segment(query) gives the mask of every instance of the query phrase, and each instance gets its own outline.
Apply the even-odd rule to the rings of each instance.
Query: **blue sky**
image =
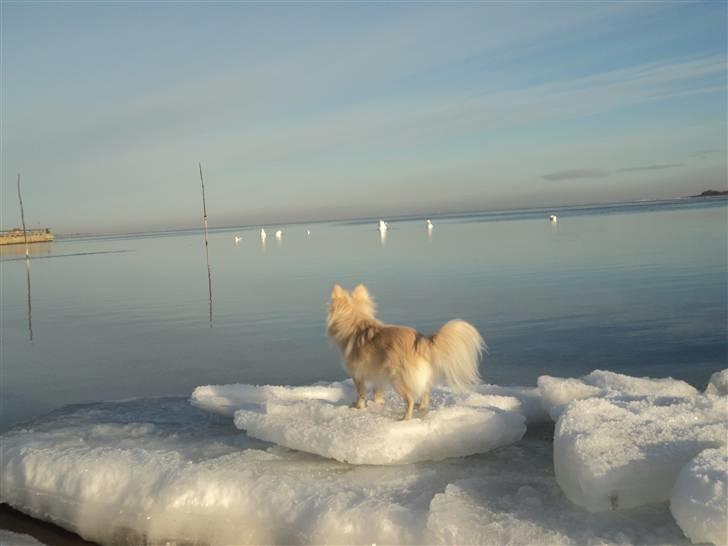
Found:
[[[211,226],[307,220],[676,197],[726,185],[726,2],[712,2],[496,3],[455,2],[401,3],[288,2],[270,3],[2,3],[2,228],[20,225],[15,182],[21,172],[28,224],[50,226],[58,232],[109,232],[199,225],[201,208],[197,161],[203,164]]]

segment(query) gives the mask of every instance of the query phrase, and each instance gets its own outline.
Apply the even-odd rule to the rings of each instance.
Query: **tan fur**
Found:
[[[353,379],[358,393],[357,399],[353,406],[360,409],[366,406],[366,382],[373,384],[374,403],[383,403],[382,388],[389,383],[403,398],[407,407],[403,420],[412,418],[414,402],[419,399],[419,409],[426,410],[429,403],[429,388],[438,375],[456,389],[465,389],[479,382],[478,360],[485,347],[483,339],[473,326],[461,320],[453,320],[444,325],[435,335],[427,337],[409,327],[384,324],[375,318],[375,306],[365,286],[359,285],[350,293],[336,284],[332,290],[327,319],[328,334],[340,348],[345,367]]]

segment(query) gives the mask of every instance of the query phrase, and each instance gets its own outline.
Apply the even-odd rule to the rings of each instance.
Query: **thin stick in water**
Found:
[[[208,246],[208,225],[206,208],[205,189],[201,163],[199,163],[199,171],[202,189],[203,211],[203,220],[205,243],[206,261],[207,259],[208,279],[209,301],[209,315],[210,325],[212,328],[212,299],[211,276],[211,271]]]
[[[25,244],[26,254],[26,259],[29,259],[29,250],[28,243],[26,226],[24,214],[24,210],[21,192],[20,185],[20,173],[18,173],[17,180],[17,190],[20,204],[21,218],[23,230]]]
[[[29,338],[32,343],[33,339],[32,320],[31,295],[30,261],[29,256],[29,249],[26,226],[24,214],[24,210],[20,186],[20,173],[18,173],[17,182],[17,189],[19,200],[25,245],[26,257],[26,268],[27,290],[28,318],[28,322]]]

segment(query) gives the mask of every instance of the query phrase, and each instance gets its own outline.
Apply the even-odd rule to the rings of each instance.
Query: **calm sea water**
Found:
[[[383,321],[408,324],[430,334],[448,319],[459,317],[476,324],[491,349],[481,368],[488,382],[533,385],[540,374],[578,376],[598,368],[638,375],[673,376],[702,387],[712,372],[728,366],[727,248],[728,202],[719,200],[562,209],[557,224],[548,223],[548,211],[516,211],[437,218],[429,236],[422,218],[392,221],[385,241],[381,240],[374,221],[285,226],[282,242],[270,236],[263,247],[256,227],[212,231],[209,244],[213,288],[211,323],[203,239],[200,230],[140,236],[58,240],[50,245],[34,245],[30,269],[30,314],[26,264],[21,249],[4,249],[1,262],[2,316],[0,429],[70,403],[169,395],[187,396],[196,385],[215,383],[299,384],[345,378],[337,352],[324,337],[326,304],[332,285],[366,283],[377,300]],[[236,245],[234,234],[244,238]]]

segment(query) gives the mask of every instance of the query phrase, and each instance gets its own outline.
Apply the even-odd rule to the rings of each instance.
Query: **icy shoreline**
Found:
[[[100,544],[163,543],[167,540],[200,544],[358,544],[690,544],[671,513],[669,500],[623,509],[591,512],[569,500],[555,474],[553,423],[533,402],[546,392],[532,388],[483,386],[467,403],[470,408],[485,408],[478,418],[487,424],[493,403],[500,404],[502,413],[520,411],[529,424],[524,438],[484,453],[416,463],[373,466],[349,464],[257,440],[236,428],[232,417],[241,405],[266,413],[271,396],[279,400],[269,406],[273,415],[286,417],[295,426],[295,413],[286,413],[302,404],[300,391],[261,391],[251,386],[230,386],[207,394],[227,394],[202,410],[193,406],[185,399],[173,398],[92,404],[65,408],[2,435],[0,500],[38,519],[50,521]],[[605,371],[582,379],[549,385],[558,389],[559,421],[596,404],[579,398],[593,396],[600,404],[624,404],[624,398],[639,399],[648,407],[665,407],[666,391],[678,405],[688,403],[707,410],[700,414],[710,434],[699,437],[713,439],[714,415],[722,416],[724,396],[696,394],[678,383],[638,381]],[[699,462],[696,471],[681,478],[685,485],[677,493],[679,518],[690,523],[691,539],[702,539],[702,528],[710,530],[709,518],[726,511],[714,493],[707,510],[696,511],[695,504],[704,490],[694,487],[692,475],[717,474]],[[328,409],[314,414],[336,432],[342,425],[338,416],[332,421]],[[319,435],[299,434],[304,449],[321,445]],[[318,390],[309,407],[319,407],[332,392]],[[438,403],[458,407],[466,401],[444,394]],[[662,452],[671,453],[672,437],[659,438]],[[556,428],[556,442],[570,442]],[[284,436],[290,432],[279,421],[275,425]],[[457,454],[457,442],[442,442]],[[345,404],[347,400],[335,396],[328,402]],[[599,393],[582,386],[599,383]],[[228,403],[224,411],[209,411]],[[692,457],[682,448],[680,457]]]

